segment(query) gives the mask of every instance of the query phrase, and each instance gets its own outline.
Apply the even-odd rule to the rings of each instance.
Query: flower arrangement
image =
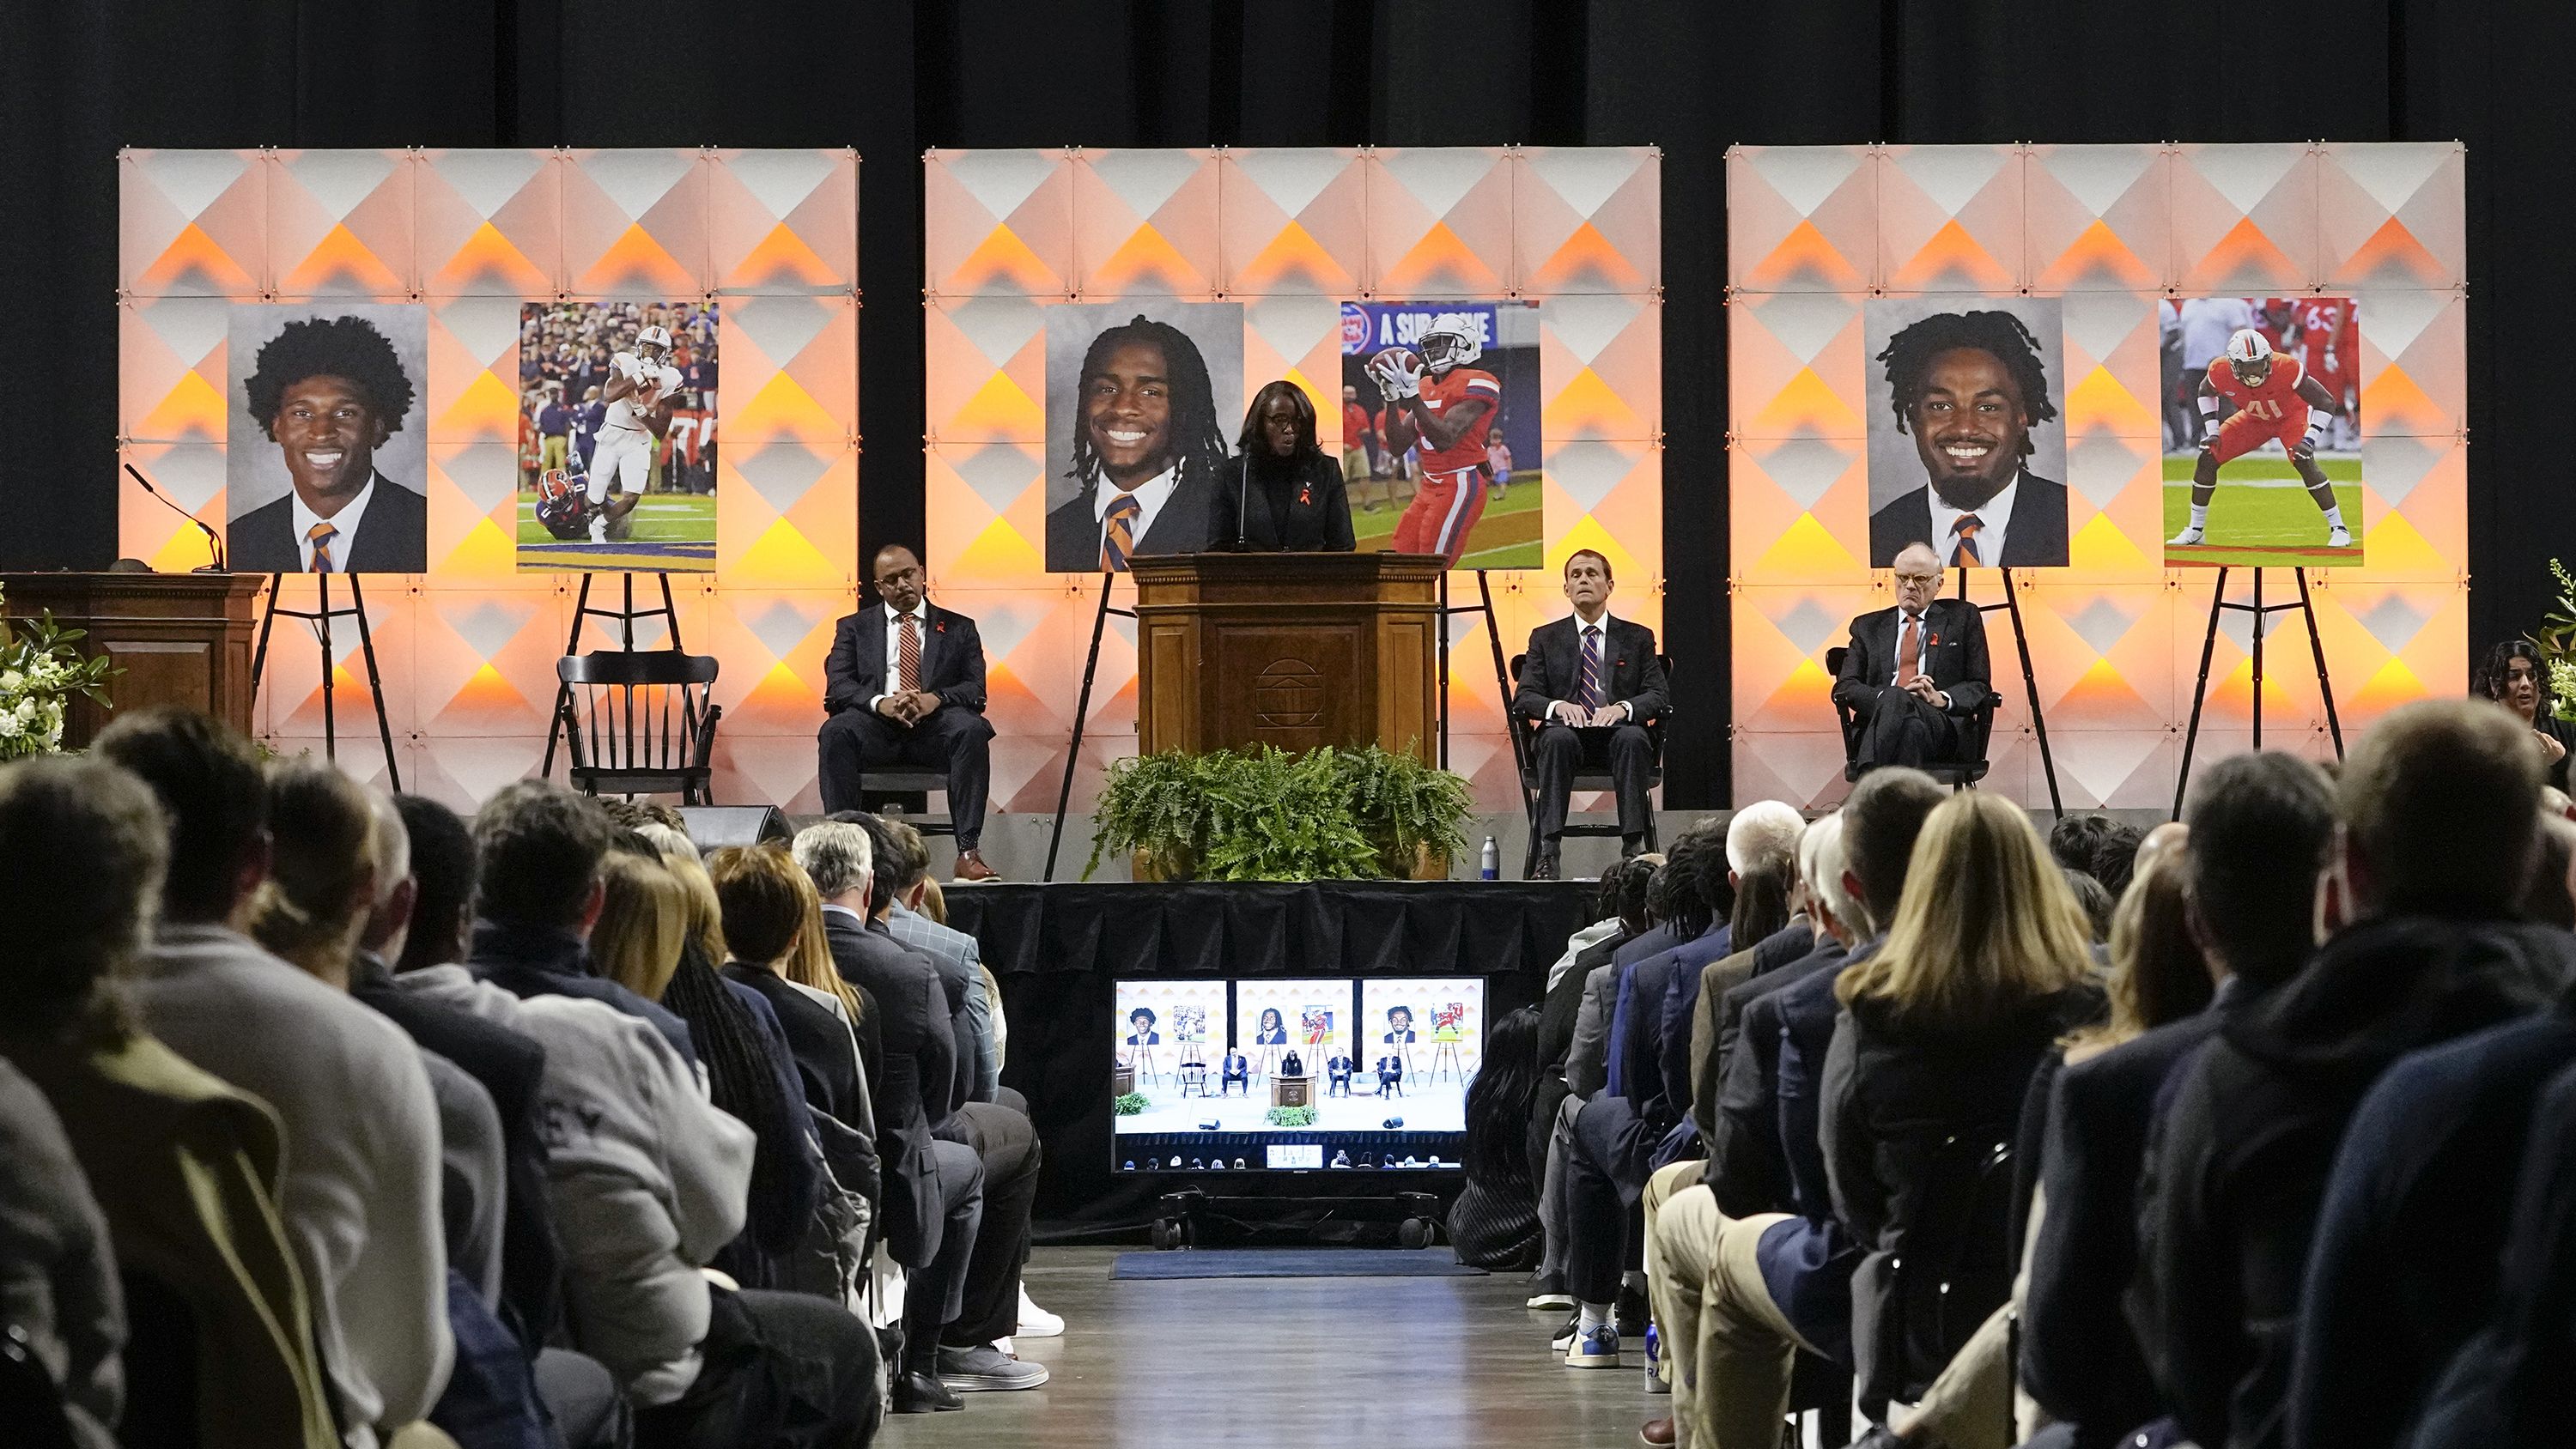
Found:
[[[77,693],[107,706],[106,682],[119,672],[107,657],[85,658],[74,645],[85,633],[58,625],[47,609],[36,620],[17,620],[22,629],[13,635],[6,621],[0,621],[0,760],[60,752],[67,702]]]
[[[2558,719],[2576,721],[2576,578],[2559,560],[2553,558],[2549,565],[2558,590],[2542,628],[2530,638],[2540,652],[2546,672],[2546,681]]]

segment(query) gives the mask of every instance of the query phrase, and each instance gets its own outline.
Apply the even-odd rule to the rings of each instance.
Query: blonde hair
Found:
[[[2115,910],[2108,941],[2112,967],[2106,990],[2110,1006],[2108,1019],[2069,1038],[2069,1048],[2104,1049],[2126,1042],[2155,1027],[2202,1010],[2215,992],[2204,956],[2191,937],[2186,918],[2189,864],[2179,850],[2159,850],[2134,877]]]
[[[922,883],[923,891],[919,914],[937,924],[946,925],[949,918],[942,889],[935,878],[925,877]]]
[[[591,962],[596,973],[649,999],[659,1000],[680,962],[687,919],[687,903],[678,878],[665,866],[624,851],[611,851],[602,864],[604,904],[590,941]]]
[[[375,812],[364,787],[330,763],[300,756],[270,764],[266,785],[273,842],[270,874],[261,886],[251,913],[251,934],[271,952],[309,967],[300,957],[340,947],[362,915],[375,904],[373,877],[379,857]]]
[[[853,1027],[864,1020],[863,1002],[854,989],[845,981],[831,955],[822,919],[820,894],[802,868],[791,871],[796,881],[803,904],[796,938],[773,968],[785,980],[832,994],[842,1001]]]
[[[1899,1020],[1939,1026],[1971,1025],[2077,983],[2090,967],[2088,926],[2060,871],[2024,811],[1997,795],[1962,791],[1932,810],[1912,850],[1904,891],[1885,941],[1875,955],[1844,970],[1836,984],[1837,997],[1848,1006],[1873,1001]]]
[[[680,885],[684,902],[685,936],[696,943],[711,969],[729,958],[722,930],[722,912],[712,879],[697,856],[666,851],[662,862]]]

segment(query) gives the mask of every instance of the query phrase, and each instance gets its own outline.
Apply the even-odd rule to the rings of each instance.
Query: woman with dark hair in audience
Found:
[[[2088,940],[2097,944],[2106,942],[2113,927],[2113,919],[2118,902],[2102,881],[2088,872],[2071,868],[2062,868],[2063,878],[2086,923]]]
[[[1843,971],[1834,990],[1843,1007],[1824,1070],[1822,1140],[1836,1214],[1868,1253],[1853,1279],[1853,1349],[1864,1401],[1916,1399],[1961,1344],[1944,1340],[1973,1327],[2003,1301],[2006,1213],[1976,1211],[1986,1201],[1993,1157],[2012,1142],[2030,1076],[2058,1038],[2102,1012],[2082,915],[2025,811],[1996,795],[1971,792],[1954,795],[1930,813],[1912,853],[1906,889],[1881,949]],[[1984,1267],[1936,1295],[1928,1275],[1963,1262]]]
[[[2489,650],[2474,675],[2472,692],[2497,701],[2530,726],[2551,786],[2565,792],[2570,789],[2570,751],[2576,748],[2576,722],[2559,718],[2552,685],[2539,649],[2527,640],[2516,639],[2498,643]]]
[[[1258,551],[1351,551],[1356,546],[1342,469],[1319,448],[1315,407],[1302,388],[1283,379],[1265,384],[1253,398],[1239,439],[1236,469],[1218,509],[1219,526],[1212,544]]]
[[[1532,1262],[1542,1243],[1526,1133],[1539,1082],[1538,1047],[1539,1013],[1535,1007],[1522,1007],[1504,1015],[1489,1030],[1480,1064],[1466,1094],[1465,1188],[1447,1218],[1459,1263],[1491,1270],[1518,1269]]]

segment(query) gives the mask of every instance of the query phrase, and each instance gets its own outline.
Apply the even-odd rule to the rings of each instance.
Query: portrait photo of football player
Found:
[[[2353,526],[2359,519],[2361,467],[2357,378],[2357,305],[2351,298],[2192,298],[2165,305],[2164,391],[2191,404],[2168,424],[2164,462],[2167,564],[2345,566],[2362,562]]]
[[[521,310],[520,514],[517,541],[520,571],[711,571],[716,546],[715,459],[717,312],[711,305],[679,301],[528,303]]]
[[[422,308],[333,305],[323,306],[239,306],[230,309],[230,366],[235,372],[228,466],[228,562],[243,572],[418,573],[427,569],[426,433],[412,418],[426,372],[426,326]]]
[[[1946,567],[2049,567],[2068,563],[2068,507],[2063,475],[2066,442],[2050,379],[2061,371],[2059,303],[2053,298],[1990,298],[1962,311],[1952,299],[1872,301],[1863,308],[1867,344],[1880,367],[1869,378],[1869,554],[1873,567],[1887,568],[1909,544],[1924,543]]]
[[[1358,548],[1441,555],[1453,569],[1539,567],[1544,534],[1537,305],[1519,301],[1443,301],[1439,302],[1344,302],[1342,348],[1345,389],[1379,410],[1345,409],[1345,432],[1356,411],[1385,466],[1384,501],[1401,507],[1391,520],[1378,513],[1379,500],[1364,497],[1353,525]]]
[[[1046,522],[1046,567],[1055,572],[1124,572],[1133,556],[1200,552],[1214,539],[1221,504],[1230,504],[1238,479],[1227,435],[1242,394],[1242,310],[1239,304],[1172,303],[1145,307],[1070,304],[1047,309],[1049,509]]]

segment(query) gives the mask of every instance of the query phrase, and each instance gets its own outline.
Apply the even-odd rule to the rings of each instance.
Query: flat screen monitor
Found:
[[[1485,981],[1478,977],[1263,978],[1131,979],[1117,982],[1110,1038],[1113,1057],[1114,1165],[1118,1171],[1203,1174],[1238,1171],[1458,1171],[1463,1163],[1466,1088],[1480,1065],[1485,1029]]]

